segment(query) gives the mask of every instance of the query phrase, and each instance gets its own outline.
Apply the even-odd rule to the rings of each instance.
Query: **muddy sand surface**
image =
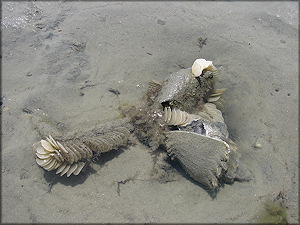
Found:
[[[281,196],[287,207],[287,215],[289,223],[298,223],[298,79],[298,2],[154,2],[6,2],[2,3],[2,91],[1,95],[2,119],[2,223],[32,222],[41,223],[97,223],[117,222],[140,223],[146,222],[227,223],[255,222],[259,212],[263,210],[265,201]],[[212,60],[219,71],[220,77],[218,87],[227,88],[225,95],[227,104],[224,116],[231,137],[238,146],[242,161],[247,165],[254,177],[251,181],[222,185],[215,198],[199,185],[191,180],[175,162],[171,168],[175,169],[173,182],[162,182],[153,175],[154,161],[150,149],[140,143],[105,155],[77,176],[56,178],[55,172],[47,172],[36,164],[31,146],[49,134],[53,136],[91,127],[120,118],[119,101],[110,88],[119,90],[120,101],[127,104],[136,104],[146,91],[148,82],[152,79],[163,81],[173,72],[190,67],[197,57]]]

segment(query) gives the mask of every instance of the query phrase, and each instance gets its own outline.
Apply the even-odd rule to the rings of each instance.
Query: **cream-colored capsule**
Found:
[[[208,61],[204,59],[199,59],[195,60],[195,61],[192,66],[192,72],[195,77],[199,77],[202,74],[203,70],[208,70],[213,72],[216,71],[216,67],[213,65],[212,61]]]

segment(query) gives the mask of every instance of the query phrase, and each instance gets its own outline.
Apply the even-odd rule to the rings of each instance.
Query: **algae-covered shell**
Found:
[[[168,101],[174,98],[174,96],[178,95],[178,93],[184,91],[183,89],[194,81],[194,83],[197,83],[196,79],[190,74],[191,72],[191,68],[186,68],[188,69],[183,69],[177,72],[171,74],[167,80],[164,84],[162,88],[161,93],[157,99],[160,103]]]
[[[214,77],[209,78],[203,77],[201,81],[201,86],[191,71],[191,68],[187,68],[171,74],[170,76],[164,84],[157,98],[157,101],[166,107],[169,106],[173,108],[177,108],[183,111],[190,113],[195,113],[199,111],[199,107],[205,102],[214,88],[215,79],[211,79]]]

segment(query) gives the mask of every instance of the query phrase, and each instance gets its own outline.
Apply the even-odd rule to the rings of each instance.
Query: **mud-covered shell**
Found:
[[[209,189],[213,191],[217,188],[219,184],[219,180],[228,167],[227,163],[229,160],[229,151],[228,146],[225,142],[214,139],[197,134],[193,132],[181,131],[172,131],[167,134],[167,142],[166,144],[168,153],[172,156],[178,159],[180,163],[188,174],[195,180],[203,185]]]
[[[201,86],[198,81],[192,73],[191,68],[187,68],[171,74],[170,76],[164,84],[157,98],[157,101],[165,106],[170,106],[173,108],[177,108],[183,111],[190,113],[194,113],[199,111],[199,106],[208,98],[214,87],[215,80],[213,79],[213,75],[209,76],[203,76],[201,79]],[[211,73],[209,70],[207,73]]]

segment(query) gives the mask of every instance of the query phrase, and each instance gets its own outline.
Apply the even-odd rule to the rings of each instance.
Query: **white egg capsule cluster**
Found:
[[[201,111],[197,114],[203,119],[206,120],[213,122],[224,122],[224,119],[222,115],[222,112],[216,108],[216,105],[212,103],[205,103],[203,106],[203,111]]]
[[[35,156],[37,164],[42,167],[46,170],[49,171],[57,169],[56,174],[65,175],[66,173],[68,178],[71,174],[78,175],[83,168],[86,162],[85,161],[101,153],[109,151],[127,143],[128,138],[130,134],[129,130],[123,127],[118,127],[114,131],[95,137],[85,138],[83,142],[76,140],[71,140],[65,141],[61,143],[53,139],[50,134],[46,140],[42,140],[34,145]]]
[[[193,121],[200,119],[200,116],[188,113],[175,108],[171,109],[170,107],[165,107],[164,110],[164,118],[167,125],[173,125],[184,126],[189,124]]]
[[[110,150],[115,149],[127,143],[128,137],[130,134],[129,130],[123,127],[119,127],[114,129],[114,131],[105,134],[101,136],[87,137],[83,139],[83,143],[89,147],[91,149],[97,154],[110,151]]]
[[[218,109],[222,111],[224,110],[226,103],[226,101],[222,98],[223,96],[223,94],[226,90],[226,88],[222,88],[224,89],[214,89],[212,93],[211,93],[209,98],[206,100],[210,103],[211,103],[215,104]]]
[[[91,158],[93,155],[92,151],[86,146],[82,144],[78,143],[77,144],[71,143],[64,143],[63,145],[59,142],[54,140],[50,135],[46,140],[42,140],[34,145],[36,160],[37,164],[44,168],[45,170],[49,171],[57,169],[56,174],[60,174],[61,176],[65,174],[69,177],[71,174],[78,175],[83,168],[86,162],[77,162],[81,159],[86,158]]]

